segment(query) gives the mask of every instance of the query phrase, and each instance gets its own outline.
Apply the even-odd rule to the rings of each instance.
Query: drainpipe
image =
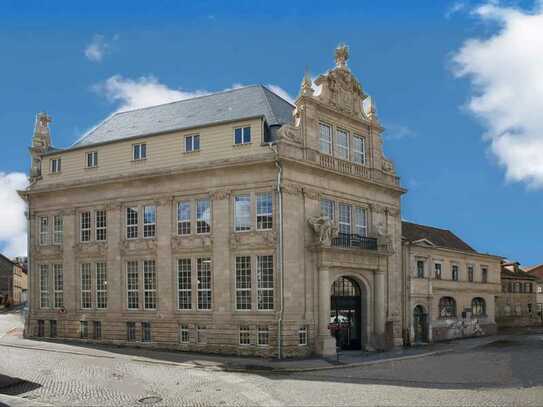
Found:
[[[282,191],[281,186],[283,169],[279,159],[279,154],[276,146],[268,143],[268,147],[275,153],[275,164],[278,171],[277,174],[277,184],[276,188],[278,205],[278,229],[277,256],[277,264],[280,286],[280,305],[278,323],[278,340],[277,344],[278,358],[282,360],[282,339],[284,307],[284,284],[283,261],[283,218],[282,195]]]

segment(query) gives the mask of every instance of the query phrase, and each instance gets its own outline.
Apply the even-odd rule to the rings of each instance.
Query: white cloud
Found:
[[[502,7],[494,3],[486,4],[475,9],[472,13],[482,21],[497,24],[497,31],[488,38],[469,38],[453,57],[454,71],[457,77],[465,77],[470,79],[473,93],[466,107],[486,126],[485,138],[490,144],[491,150],[506,170],[507,180],[525,182],[532,187],[543,188],[543,113],[543,59],[541,55],[543,48],[543,2],[538,2],[535,8],[529,11],[508,7]]]
[[[398,140],[416,137],[416,132],[409,127],[408,126],[388,123],[384,125],[385,131],[383,136],[387,139],[392,140]]]
[[[90,44],[85,48],[84,53],[87,58],[88,59],[93,62],[101,62],[104,56],[108,53],[111,48],[110,44],[103,35],[97,34],[93,38]],[[116,40],[119,36],[115,35],[112,40]]]
[[[447,18],[451,18],[453,15],[458,13],[466,9],[466,3],[462,1],[458,1],[454,3],[446,10],[445,16]]]
[[[279,86],[271,84],[267,84],[266,87],[279,96],[292,104],[294,104],[295,99],[285,90]]]
[[[27,184],[27,178],[25,174],[16,172],[9,173],[0,172],[0,246],[4,254],[9,257],[18,256],[25,256],[27,251],[26,220],[25,215],[26,205],[23,200],[19,197],[16,191],[26,188]]]

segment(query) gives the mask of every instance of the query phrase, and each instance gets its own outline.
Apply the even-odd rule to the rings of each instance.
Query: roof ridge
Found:
[[[455,235],[456,237],[456,234],[449,229],[443,228],[441,228],[433,226],[417,223],[406,221],[402,221],[402,223],[404,223],[422,227],[429,228],[436,230],[445,231],[449,232]]]

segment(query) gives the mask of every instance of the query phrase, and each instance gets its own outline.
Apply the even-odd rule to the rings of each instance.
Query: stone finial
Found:
[[[347,45],[343,43],[338,45],[335,51],[335,56],[336,66],[339,68],[346,68],[347,66],[347,61],[349,57],[349,49]]]
[[[301,88],[301,95],[304,96],[311,96],[315,93],[314,92],[312,85],[312,81],[308,70],[306,69],[304,73],[304,77],[302,81]]]
[[[376,104],[374,98],[370,96],[369,98],[368,96],[368,104],[367,113],[368,117],[372,120],[378,120]]]
[[[41,148],[46,150],[50,147],[51,143],[49,124],[53,119],[44,112],[39,112],[36,116],[34,132],[32,142],[32,148]]]

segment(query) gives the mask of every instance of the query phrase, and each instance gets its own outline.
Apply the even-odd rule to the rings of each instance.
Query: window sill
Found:
[[[183,152],[184,155],[188,155],[201,153],[199,152],[201,151],[199,148],[198,150],[186,151]]]
[[[249,142],[247,143],[233,144],[233,147],[239,147],[248,146],[252,145],[252,142]]]
[[[141,158],[139,159],[132,159],[131,162],[134,163],[144,162],[148,159],[146,158]]]
[[[83,169],[88,170],[97,170],[98,168],[98,166],[93,166],[95,167],[86,167]]]

